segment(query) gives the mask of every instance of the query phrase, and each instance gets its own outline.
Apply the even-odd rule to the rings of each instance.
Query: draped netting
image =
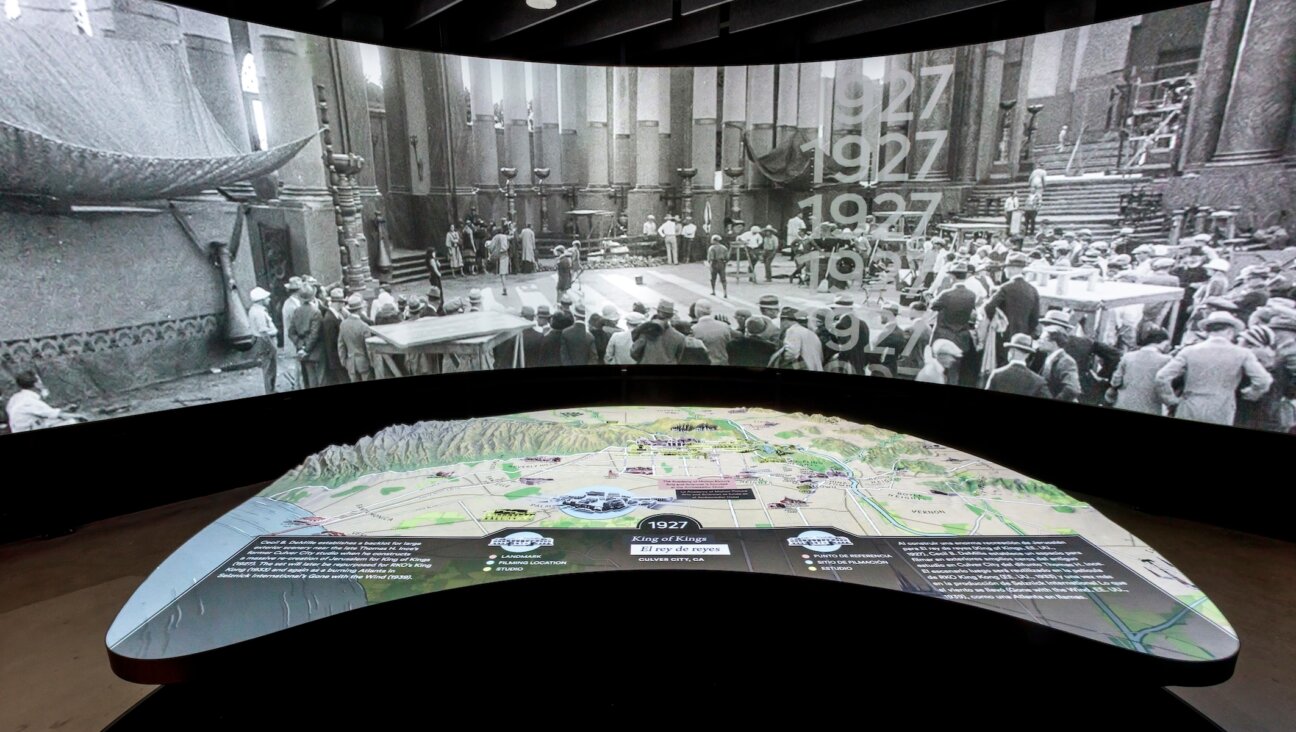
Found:
[[[262,151],[243,153],[226,135],[199,94],[189,74],[182,45],[85,37],[70,33],[0,22],[0,192],[42,195],[65,199],[95,201],[127,201],[182,196],[262,176],[283,166],[306,145],[313,135]]]
[[[745,130],[742,135],[742,142],[746,156],[765,177],[785,187],[796,190],[810,190],[814,183],[814,167],[815,153],[813,149],[803,149],[804,145],[818,137],[799,129],[796,133],[787,136],[767,153],[758,155],[753,148]],[[823,163],[825,176],[843,172],[844,168],[825,154]]]

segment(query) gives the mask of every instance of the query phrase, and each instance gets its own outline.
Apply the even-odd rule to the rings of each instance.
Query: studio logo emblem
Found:
[[[851,546],[853,541],[848,537],[831,534],[827,532],[815,530],[801,532],[797,537],[789,537],[787,541],[789,546],[812,550],[818,552],[830,552],[838,550],[843,546]]]
[[[515,532],[502,537],[497,537],[490,540],[489,545],[493,547],[500,547],[506,551],[518,553],[531,551],[537,548],[553,546],[554,540],[534,532]]]

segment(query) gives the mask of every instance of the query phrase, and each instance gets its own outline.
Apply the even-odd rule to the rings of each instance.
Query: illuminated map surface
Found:
[[[765,572],[858,583],[975,604],[1139,652],[1187,661],[1225,658],[1237,652],[1237,637],[1210,600],[1157,552],[1089,506],[1046,484],[933,442],[838,418],[754,409],[656,407],[601,407],[394,426],[350,446],[333,446],[316,455],[198,535],[164,563],[134,595],[109,632],[108,645],[119,655],[152,659],[194,653],[377,602],[509,578],[580,571],[695,569]]]

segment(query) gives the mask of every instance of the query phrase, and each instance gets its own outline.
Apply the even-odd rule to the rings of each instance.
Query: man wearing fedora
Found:
[[[371,332],[361,316],[364,309],[364,301],[360,294],[356,293],[348,297],[345,306],[348,315],[339,326],[338,349],[338,356],[346,371],[350,382],[368,381],[372,379],[372,370],[367,348],[366,341]]]
[[[824,363],[823,344],[813,330],[808,327],[810,311],[802,309],[793,314],[793,324],[788,328],[783,337],[783,349],[790,363],[803,364],[803,369],[811,371],[824,371]]]
[[[312,388],[324,385],[324,344],[322,334],[322,315],[313,294],[314,288],[309,284],[304,284],[301,293],[304,301],[293,313],[289,334],[296,348],[296,353],[301,370],[301,387]]]
[[[1115,408],[1163,416],[1165,412],[1164,406],[1157,395],[1156,375],[1172,358],[1165,352],[1170,344],[1169,335],[1165,330],[1158,327],[1145,334],[1140,348],[1124,354],[1111,378],[1111,386],[1115,393]]]
[[[1041,375],[1045,379],[1049,394],[1055,400],[1070,402],[1076,402],[1081,394],[1081,386],[1076,361],[1065,351],[1064,346],[1068,336],[1062,328],[1046,328],[1043,335],[1036,344],[1040,352],[1046,354],[1041,369]]]
[[[985,388],[990,391],[1045,398],[1051,397],[1046,380],[1031,370],[1027,365],[1028,358],[1036,352],[1032,337],[1025,333],[1015,333],[1005,345],[1008,361],[1006,365],[992,371]]]
[[[972,332],[977,297],[966,285],[968,269],[965,263],[957,262],[949,266],[948,271],[953,276],[953,284],[937,296],[930,306],[931,310],[937,313],[937,322],[932,334],[932,341],[944,339],[956,344],[962,354],[961,360],[954,365],[951,383],[967,386],[977,386],[979,362]]]
[[[778,252],[779,242],[777,235],[777,230],[772,225],[767,225],[762,229],[761,248],[761,254],[765,275],[764,281],[768,283],[772,281],[772,274],[771,270],[773,261]]]
[[[1029,262],[1027,256],[1019,252],[1013,252],[1007,258],[1004,272],[1008,280],[994,292],[985,306],[984,311],[987,316],[993,318],[997,310],[1003,312],[1007,322],[1007,328],[1003,335],[1008,338],[1019,333],[1033,337],[1037,330],[1041,313],[1040,297],[1036,287],[1025,280],[1024,269]]]
[[[573,309],[574,319],[573,324],[562,331],[560,342],[560,363],[564,366],[575,366],[596,365],[598,360],[594,337],[589,333],[586,318],[587,313],[583,303],[576,303]]]
[[[672,301],[664,299],[660,301],[652,319],[635,329],[632,356],[636,363],[647,365],[656,364],[679,364],[683,358],[686,345],[686,338],[670,325],[675,315],[675,307]]]
[[[348,379],[345,367],[338,355],[338,347],[340,326],[344,317],[343,308],[345,301],[344,291],[340,286],[329,290],[327,307],[321,307],[321,336],[323,351],[323,383],[327,385],[347,383]]]
[[[270,292],[260,287],[254,287],[250,293],[251,305],[248,311],[249,326],[256,339],[254,353],[263,372],[265,394],[274,393],[278,366],[277,361],[278,349],[275,341],[279,332],[266,308],[272,296]]]
[[[1273,378],[1260,363],[1252,350],[1234,344],[1235,336],[1246,328],[1244,323],[1224,310],[1212,313],[1203,320],[1202,329],[1207,335],[1206,341],[1183,348],[1156,374],[1157,392],[1162,402],[1175,407],[1175,418],[1227,425],[1234,424],[1237,396],[1253,401],[1262,397],[1272,385]],[[1172,383],[1182,376],[1183,392],[1176,394]],[[1250,382],[1239,390],[1244,378]]]
[[[767,328],[774,329],[772,324],[765,316],[755,315],[745,320],[743,333],[732,339],[727,345],[727,363],[732,366],[751,367],[766,367],[777,349],[776,345],[762,336]]]
[[[300,365],[297,359],[297,349],[289,332],[293,316],[303,301],[301,293],[304,283],[301,277],[295,276],[289,278],[285,286],[288,294],[281,306],[282,346],[278,358],[276,389],[281,392],[293,391],[299,388],[301,382]]]
[[[1235,316],[1245,324],[1253,312],[1267,303],[1269,296],[1267,284],[1270,277],[1267,265],[1253,265],[1244,268],[1241,273],[1242,284],[1229,295],[1238,306]]]
[[[1122,355],[1117,349],[1076,331],[1069,314],[1062,310],[1050,310],[1039,322],[1048,330],[1059,330],[1064,337],[1061,345],[1077,366],[1081,391],[1079,401],[1093,405],[1100,404],[1107,387],[1107,376],[1114,371]]]

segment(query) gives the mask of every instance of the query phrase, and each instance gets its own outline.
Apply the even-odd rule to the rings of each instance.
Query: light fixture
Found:
[[[531,8],[539,10],[550,10],[557,6],[556,0],[526,0],[526,5]]]

